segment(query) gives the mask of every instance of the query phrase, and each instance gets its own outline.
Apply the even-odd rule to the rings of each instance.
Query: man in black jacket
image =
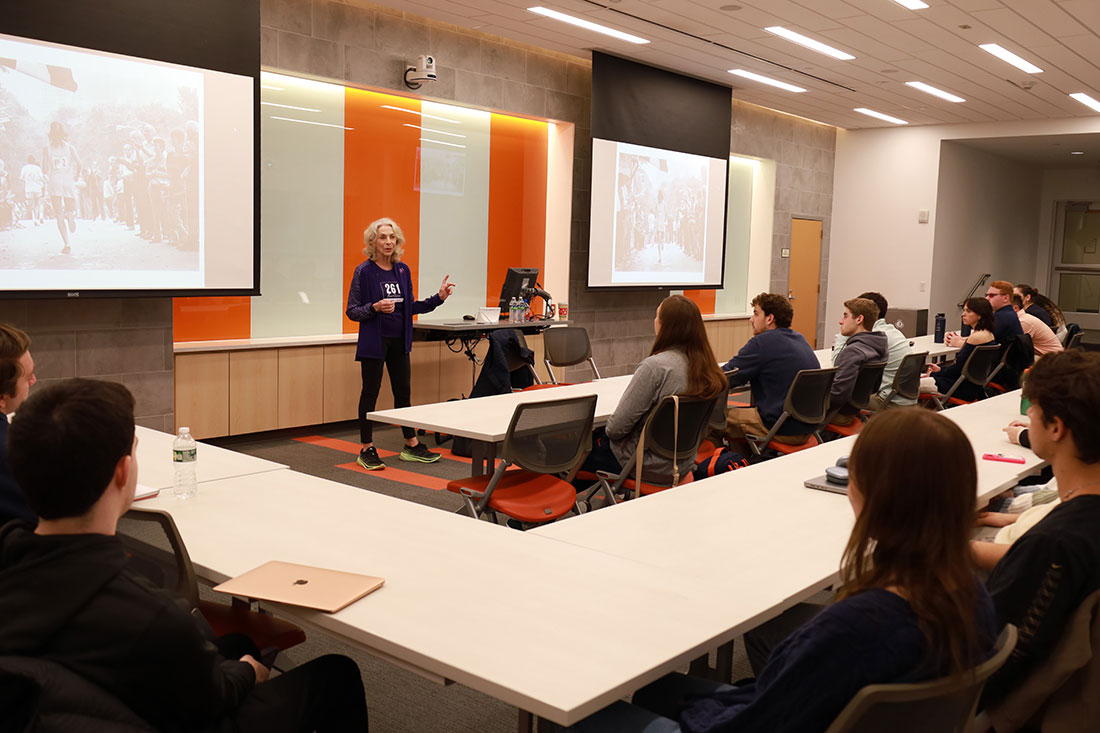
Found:
[[[12,521],[0,528],[0,654],[40,658],[57,662],[112,694],[159,730],[367,731],[367,714],[359,668],[348,658],[334,655],[319,658],[268,681],[268,670],[251,655],[225,660],[182,600],[153,587],[128,569],[125,551],[115,532],[118,519],[130,508],[137,480],[136,445],[132,397],[125,386],[76,378],[41,389],[25,401],[10,431],[10,466],[40,522]]]
[[[860,369],[866,363],[886,361],[888,352],[887,338],[885,332],[871,330],[879,315],[877,303],[864,297],[845,300],[843,317],[839,323],[841,332],[847,339],[842,349],[836,354],[834,361],[837,371],[831,388],[829,412],[837,411],[832,420],[835,424],[849,425],[855,418],[857,411],[848,407]]]
[[[17,484],[11,475],[7,459],[7,446],[8,416],[16,411],[27,397],[30,389],[36,382],[34,361],[30,353],[30,340],[26,333],[8,324],[0,323],[0,526],[11,519],[24,519],[33,523],[37,518],[27,505]]]

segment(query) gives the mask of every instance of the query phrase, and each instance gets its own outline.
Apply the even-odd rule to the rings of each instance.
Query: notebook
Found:
[[[135,493],[134,500],[136,501],[157,496],[159,493],[159,489],[153,488],[143,484],[138,483],[135,488]]]
[[[265,600],[317,609],[331,613],[338,611],[381,587],[385,582],[383,578],[276,561],[271,561],[246,573],[214,587],[215,591],[253,599]]]

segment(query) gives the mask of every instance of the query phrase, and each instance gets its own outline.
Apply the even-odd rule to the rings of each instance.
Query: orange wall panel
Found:
[[[231,296],[227,297],[173,298],[173,340],[177,342],[251,338],[251,298],[247,296]]]
[[[716,290],[710,289],[704,290],[684,290],[684,295],[696,303],[699,308],[701,313],[705,315],[715,313],[716,301]]]
[[[496,307],[508,266],[545,267],[546,189],[547,171],[547,123],[515,117],[493,114],[491,119],[489,212],[486,304]]]
[[[420,131],[415,125],[420,125],[420,100],[349,88],[345,92],[345,128],[344,161],[344,253],[343,260],[344,292],[347,293],[355,267],[365,260],[363,234],[370,222],[385,216],[397,222],[405,235],[405,252],[403,260],[410,267],[413,284],[417,283],[417,267],[419,260],[419,236],[420,198],[418,188],[418,154]],[[344,317],[343,333],[352,333],[358,331],[358,325]]]

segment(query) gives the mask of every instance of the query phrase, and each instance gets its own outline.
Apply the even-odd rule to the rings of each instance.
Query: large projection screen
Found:
[[[592,156],[591,228],[588,283],[590,287],[717,287],[722,285],[727,160],[594,138]]]
[[[5,169],[0,186],[0,295],[154,293],[167,295],[209,292],[255,292],[255,78],[0,34],[0,157]]]

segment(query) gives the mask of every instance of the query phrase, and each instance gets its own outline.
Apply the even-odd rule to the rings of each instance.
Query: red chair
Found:
[[[580,513],[576,491],[569,481],[591,448],[591,436],[597,395],[586,395],[567,399],[524,403],[517,405],[502,447],[502,458],[493,474],[460,479],[448,482],[447,489],[462,496],[465,510],[477,519],[487,513],[495,520],[500,513],[524,523],[540,523],[555,520],[574,510]]]

